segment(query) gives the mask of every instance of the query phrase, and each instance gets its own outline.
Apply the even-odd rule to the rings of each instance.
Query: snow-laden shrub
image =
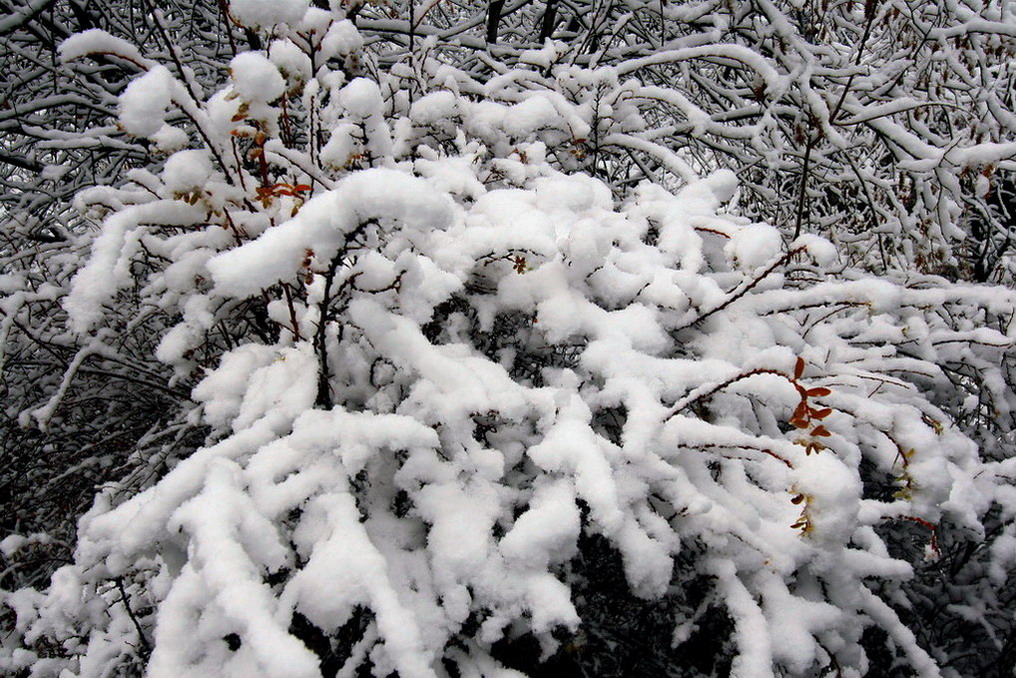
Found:
[[[921,676],[957,675],[947,649],[928,645],[923,626],[945,548],[994,540],[977,561],[987,577],[965,586],[964,618],[992,626],[1004,612],[997,595],[1012,567],[1013,462],[1003,445],[1013,401],[1005,362],[1015,298],[1007,290],[949,284],[935,278],[873,279],[839,269],[833,245],[812,235],[785,243],[776,229],[725,212],[738,187],[734,173],[721,170],[671,191],[648,183],[619,188],[590,175],[611,162],[586,163],[587,139],[645,128],[615,71],[560,68],[549,87],[533,87],[522,70],[481,83],[423,53],[407,71],[377,77],[353,25],[311,8],[295,26],[273,26],[266,51],[233,58],[228,81],[208,95],[154,63],[120,97],[121,125],[169,154],[162,164],[135,170],[124,188],[97,187],[78,196],[78,209],[101,224],[71,282],[57,290],[70,330],[102,352],[112,318],[160,318],[159,340],[148,345],[192,397],[175,415],[211,431],[199,449],[175,450],[151,465],[159,479],[140,473],[104,490],[80,523],[75,561],[56,572],[47,591],[23,589],[3,594],[13,616],[0,666],[36,675],[243,676],[513,676],[550,666],[605,675],[856,675],[897,664]],[[114,53],[118,44],[90,33],[89,49]],[[647,646],[646,666],[623,663]],[[4,541],[5,556],[24,544]]]

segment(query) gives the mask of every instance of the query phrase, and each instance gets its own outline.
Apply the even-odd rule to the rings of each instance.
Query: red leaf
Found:
[[[820,437],[828,437],[832,435],[825,427],[820,425],[810,432],[813,436]]]
[[[811,412],[811,416],[813,419],[817,419],[821,420],[827,417],[831,414],[832,410],[831,408],[823,408],[825,409],[813,410]]]
[[[816,388],[808,389],[806,392],[807,395],[811,397],[818,397],[827,396],[831,394],[831,390],[827,388],[823,387],[818,387]]]
[[[796,363],[794,373],[794,380],[800,379],[803,373],[805,366],[805,362],[802,357],[798,357]]]

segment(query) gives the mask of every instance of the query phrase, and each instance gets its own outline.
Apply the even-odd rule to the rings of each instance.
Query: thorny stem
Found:
[[[319,314],[318,323],[313,341],[319,364],[317,395],[314,403],[320,407],[329,409],[333,406],[330,383],[330,371],[328,361],[326,328],[328,319],[328,309],[331,302],[334,280],[339,268],[345,260],[351,248],[351,244],[362,234],[368,225],[377,224],[376,220],[371,219],[363,222],[355,229],[347,235],[346,243],[340,251],[333,257],[325,274],[325,286],[319,308]]]
[[[781,377],[797,387],[796,382],[787,375],[781,371],[769,368],[758,368],[738,375],[718,384],[707,391],[696,395],[691,395],[680,401],[673,406],[666,418],[668,420],[694,404],[708,399],[718,392],[739,381],[741,381],[760,374],[771,374]]]
[[[284,284],[283,288],[285,295],[290,316],[290,320],[292,325],[293,336],[295,341],[301,341],[302,337],[300,331],[292,294],[289,284]]]
[[[803,246],[792,249],[785,255],[776,261],[758,276],[742,287],[740,290],[736,291],[723,302],[710,310],[703,313],[693,320],[674,330],[675,333],[689,328],[701,322],[707,318],[723,310],[752,290],[760,283],[779,268],[787,263],[790,259],[807,249]]]
[[[230,25],[230,18],[226,0],[218,0],[218,4],[223,18],[225,31],[227,35],[232,54],[236,57],[237,49]]]
[[[759,446],[744,444],[731,444],[705,443],[705,444],[682,446],[688,449],[702,450],[723,448],[752,450],[763,453],[779,461],[789,468],[794,469],[793,465],[789,460],[770,449]]]
[[[146,653],[151,653],[151,648],[140,623],[130,605],[128,596],[124,586],[122,577],[116,577],[114,580],[121,595],[121,600],[125,608],[127,613],[135,628],[140,642]]]
[[[325,276],[325,287],[319,309],[318,324],[314,338],[314,349],[317,354],[319,363],[317,396],[315,402],[317,406],[329,409],[333,406],[331,395],[330,380],[330,372],[328,361],[326,335],[328,307],[330,303],[334,279],[345,253],[345,250],[336,255],[331,262]]]
[[[807,184],[811,154],[819,135],[818,131],[813,132],[809,130],[808,139],[803,158],[801,179],[799,189],[793,239],[797,239],[800,235],[804,217],[806,211],[805,207],[807,195]]]

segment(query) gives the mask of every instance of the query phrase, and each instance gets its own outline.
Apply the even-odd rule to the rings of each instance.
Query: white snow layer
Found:
[[[297,25],[305,14],[310,4],[310,0],[229,0],[229,9],[232,17],[242,24],[251,28],[263,27],[268,28],[276,24],[286,24]]]
[[[150,676],[316,676],[316,658],[287,632],[295,612],[332,634],[365,608],[374,614],[366,646],[378,673],[441,676],[440,658],[471,615],[482,614],[474,642],[490,646],[509,628],[531,631],[552,650],[555,628],[576,630],[581,623],[561,568],[576,552],[580,533],[601,535],[620,555],[628,586],[640,597],[661,597],[673,583],[675,558],[689,541],[708,543],[713,557],[703,564],[734,623],[738,676],[771,676],[780,665],[800,672],[827,660],[826,649],[853,642],[871,615],[892,627],[891,611],[870,600],[864,577],[904,578],[909,572],[886,554],[871,524],[913,513],[929,516],[950,496],[980,497],[972,462],[977,450],[956,433],[932,431],[913,387],[887,380],[873,398],[866,374],[887,370],[886,337],[905,339],[889,311],[934,306],[942,293],[865,280],[792,289],[749,283],[783,252],[777,231],[717,214],[737,188],[732,173],[721,172],[672,193],[645,186],[619,211],[606,185],[586,176],[520,175],[527,188],[488,190],[472,176],[475,147],[456,159],[422,151],[413,166],[352,171],[276,225],[250,221],[253,239],[236,246],[220,228],[193,250],[183,235],[165,242],[168,290],[184,289],[199,274],[213,285],[180,305],[183,322],[163,339],[158,355],[177,365],[193,338],[211,328],[215,305],[267,294],[279,283],[305,286],[300,300],[273,299],[266,312],[287,331],[278,345],[243,344],[228,351],[192,392],[214,437],[147,491],[113,508],[100,505],[82,521],[78,561],[118,577],[147,562],[161,582]],[[205,219],[205,207],[155,199],[109,216],[64,304],[77,332],[91,331],[108,300],[126,283],[136,235],[153,224],[195,224]],[[899,503],[862,502],[858,468],[863,454],[883,470],[895,464],[885,436],[919,450],[907,468],[919,490]],[[160,191],[188,193],[215,179],[208,156],[184,150],[167,159]],[[360,129],[376,119],[383,102],[377,86],[355,79],[339,92],[340,105]],[[837,317],[814,321],[807,344],[792,309],[821,303],[862,309],[844,337]],[[812,407],[836,406],[824,421],[831,435],[780,428],[804,394]],[[258,96],[273,97],[283,76],[262,56],[247,60]],[[454,114],[455,101],[436,93],[415,103],[419,115],[436,121]],[[514,341],[484,355],[470,342],[510,320]],[[548,356],[537,386],[518,375],[514,361],[525,351]],[[551,102],[515,106],[519,130],[550,119]],[[831,244],[810,235],[792,243],[823,263],[836,256]],[[454,297],[467,300],[471,313],[447,313],[435,328],[436,308]],[[918,342],[933,335],[913,317],[905,337]],[[345,162],[354,147],[333,137],[335,158]],[[921,663],[920,649],[900,630],[896,640]],[[323,311],[341,314],[315,341]],[[46,604],[58,606],[68,587],[53,589]],[[266,585],[267,574],[287,572],[280,585]],[[808,367],[804,377],[793,377],[799,355]],[[317,379],[329,374],[323,408]],[[231,633],[240,639],[235,652],[221,639]],[[690,330],[709,314],[709,332]],[[248,67],[233,69],[238,89]],[[470,661],[494,661],[477,649]],[[674,336],[689,338],[677,352]]]

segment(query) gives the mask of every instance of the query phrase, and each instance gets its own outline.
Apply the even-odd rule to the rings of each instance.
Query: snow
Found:
[[[339,92],[340,105],[345,109],[347,113],[356,118],[365,119],[369,118],[380,113],[383,105],[380,89],[376,83],[366,78],[355,78]]]
[[[816,541],[832,543],[846,543],[856,528],[862,487],[856,473],[833,454],[813,454],[796,463],[793,475],[794,490],[806,496],[807,513],[811,526],[808,536]]]
[[[253,52],[243,52],[232,59],[230,63],[230,73],[237,93],[245,100],[256,102],[270,102],[282,96],[286,88],[285,81],[274,64],[267,58],[261,54]]]
[[[285,78],[290,89],[308,81],[312,75],[312,63],[309,57],[296,45],[292,42],[287,40],[277,40],[272,42],[267,51],[270,61]]]
[[[392,656],[394,667],[402,675],[420,678],[437,675],[421,658],[422,651],[421,632],[413,622],[413,615],[402,604],[388,579],[385,559],[372,544],[360,521],[360,516],[351,496],[347,494],[322,495],[308,506],[307,516],[293,535],[297,545],[314,543],[308,562],[292,580],[283,595],[283,600],[303,613],[322,628],[337,628],[348,620],[356,604],[368,604],[377,616],[377,622],[387,650]],[[341,571],[344,576],[339,580],[333,575]]]
[[[540,96],[532,96],[521,102],[514,105],[505,113],[504,126],[508,134],[516,138],[525,138],[540,130],[548,128],[555,128],[560,125],[559,116],[554,106],[548,98]]]
[[[159,132],[165,123],[165,119],[173,99],[176,82],[166,67],[157,64],[142,76],[131,81],[119,100],[119,122],[128,133],[141,137],[147,137]]]
[[[22,536],[12,534],[0,541],[0,552],[2,552],[5,558],[8,558],[19,550],[24,545],[28,543],[28,539]]]
[[[565,47],[548,39],[543,48],[536,50],[525,50],[520,54],[519,59],[521,63],[536,67],[544,70],[549,69],[551,65],[557,61],[559,53],[559,47]]]
[[[981,500],[983,488],[973,477],[977,450],[958,433],[934,430],[924,419],[945,416],[919,399],[913,386],[890,377],[895,367],[928,371],[921,351],[896,355],[897,344],[927,341],[927,351],[949,351],[952,338],[1008,346],[1006,335],[975,327],[951,332],[915,310],[942,304],[946,294],[873,279],[791,286],[752,280],[784,252],[777,230],[718,213],[737,191],[732,173],[720,172],[675,193],[645,186],[619,209],[604,183],[547,170],[521,175],[525,188],[488,189],[475,178],[484,150],[466,142],[457,156],[424,147],[413,163],[345,172],[328,190],[319,188],[293,217],[259,225],[252,241],[190,248],[183,236],[160,249],[174,257],[163,286],[178,293],[206,273],[212,286],[175,302],[182,321],[163,337],[156,355],[174,366],[214,323],[219,305],[268,294],[267,317],[300,328],[275,345],[249,343],[230,348],[192,390],[211,438],[148,491],[84,519],[78,558],[118,575],[155,548],[167,583],[155,624],[152,675],[203,675],[215,665],[239,675],[313,675],[315,660],[287,634],[295,612],[331,634],[367,609],[374,615],[367,634],[375,667],[409,676],[433,676],[448,643],[480,609],[485,613],[475,641],[494,643],[511,627],[527,630],[552,651],[560,632],[581,629],[580,609],[567,573],[583,534],[599,534],[618,554],[631,593],[655,600],[671,591],[681,550],[706,543],[712,555],[702,564],[733,623],[736,675],[763,676],[808,671],[830,651],[846,653],[872,616],[891,626],[918,666],[927,666],[900,623],[866,598],[867,580],[902,581],[914,568],[890,556],[873,525],[912,515],[938,521],[944,511],[974,527],[978,518],[960,508]],[[79,328],[89,329],[118,285],[130,233],[148,223],[206,219],[205,211],[170,213],[164,198],[111,215],[64,304]],[[338,90],[340,117],[324,159],[351,154],[385,105],[377,86],[356,79]],[[864,500],[858,465],[868,457],[881,473],[896,472],[896,444],[916,449],[906,468],[916,490],[907,499],[878,503]],[[159,179],[167,196],[217,183],[207,154],[187,149],[169,157]],[[542,365],[539,386],[514,372],[517,355],[572,346],[576,357]],[[342,326],[327,325],[324,361],[311,336],[320,321],[328,275],[342,305]],[[815,428],[786,430],[785,423],[807,393],[809,406],[837,408],[821,421],[831,435],[821,437]],[[827,313],[802,333],[796,308],[847,302],[852,321]],[[485,353],[476,340],[508,317],[518,318],[511,343]],[[823,264],[836,255],[829,242],[806,236],[792,244]],[[476,320],[452,312],[433,328],[438,306],[456,298],[472,304]],[[442,95],[423,102],[421,120],[453,110]],[[331,407],[320,408],[317,387],[323,364],[329,369]],[[291,303],[270,288],[296,279],[305,287]],[[889,374],[873,395],[868,374]],[[617,432],[606,434],[609,411],[618,411]],[[650,226],[659,227],[659,246],[644,241]],[[236,652],[224,647],[226,633],[242,639]],[[266,573],[285,574],[279,586],[264,585]],[[694,324],[701,313],[713,314],[707,330]]]
[[[172,153],[181,149],[188,144],[189,138],[186,132],[176,127],[165,124],[157,131],[149,137],[155,144],[159,150],[165,153]]]
[[[499,542],[499,549],[508,561],[519,567],[543,570],[553,563],[562,562],[570,557],[581,526],[579,510],[575,503],[574,489],[568,481],[558,481],[540,485],[535,491],[526,511],[516,519],[511,529]]]
[[[357,52],[364,46],[364,40],[351,21],[347,20],[334,21],[331,17],[328,17],[328,26],[327,31],[322,39],[319,47],[322,59],[330,59],[337,55],[349,55]]]
[[[299,268],[308,250],[312,250],[319,261],[329,262],[338,252],[344,237],[365,222],[375,218],[403,223],[410,229],[444,229],[450,224],[452,217],[451,204],[442,196],[434,194],[423,180],[387,169],[372,169],[351,176],[341,182],[334,190],[317,196],[307,203],[293,219],[268,231],[255,241],[221,254],[209,261],[208,266],[220,294],[242,296],[250,295],[294,274]]]
[[[143,57],[137,46],[121,38],[116,37],[98,28],[94,28],[72,35],[60,43],[57,51],[61,61],[67,63],[91,54],[116,55],[127,59],[141,66],[147,67],[153,65],[150,61]]]
[[[812,234],[803,234],[796,239],[790,246],[791,250],[804,248],[812,259],[820,266],[828,266],[836,259],[837,253],[835,245],[828,240],[819,236]]]
[[[701,613],[681,598],[692,577],[731,622],[732,676],[811,674],[832,662],[863,668],[862,632],[876,623],[923,676],[937,675],[933,663],[888,603],[917,569],[889,551],[893,523],[948,524],[983,535],[982,516],[997,504],[1013,512],[1012,463],[987,464],[950,411],[974,418],[988,401],[1007,417],[1005,363],[1012,330],[985,328],[989,314],[1010,315],[1014,296],[997,288],[952,285],[926,276],[904,280],[825,272],[839,255],[832,241],[805,234],[786,247],[778,229],[737,216],[738,176],[722,169],[698,179],[691,155],[654,140],[632,99],[660,100],[678,108],[692,135],[710,133],[714,120],[682,98],[618,79],[645,66],[705,59],[752,68],[774,98],[787,81],[755,52],[733,45],[678,47],[602,70],[565,66],[553,42],[523,55],[523,62],[550,72],[492,67],[488,82],[477,82],[422,51],[415,69],[380,73],[353,24],[300,0],[233,0],[232,16],[264,37],[266,52],[242,52],[231,61],[232,81],[199,102],[163,66],[151,66],[120,98],[121,126],[169,153],[160,170],[138,168],[125,188],[93,188],[77,198],[82,212],[109,210],[97,232],[80,237],[89,252],[61,300],[71,331],[66,371],[21,419],[54,420],[79,371],[94,357],[128,362],[103,320],[120,298],[136,297],[151,314],[154,357],[172,369],[172,388],[192,388],[185,421],[206,438],[170,460],[148,488],[127,497],[111,485],[81,521],[75,562],[57,573],[47,593],[3,595],[18,615],[18,633],[81,638],[79,674],[98,673],[139,640],[126,610],[147,610],[141,622],[155,646],[147,671],[152,676],[316,676],[320,659],[290,632],[297,613],[333,639],[364,622],[363,636],[344,649],[382,675],[465,675],[512,675],[489,655],[492,643],[530,633],[548,655],[585,625],[580,571],[592,537],[618,556],[627,592],[671,607],[677,640],[690,638]],[[644,158],[659,182],[619,188],[585,173],[593,123],[602,147]],[[286,91],[291,125],[314,113],[325,147],[280,135],[281,98]],[[233,142],[246,151],[254,129],[265,135],[266,177],[227,151]],[[1016,556],[1012,534],[996,539],[987,578],[1002,581]],[[29,275],[0,276],[5,317],[29,295]],[[165,120],[175,104],[216,141],[205,147]],[[92,32],[61,48],[65,60],[116,42]],[[273,182],[301,194],[254,200],[252,188]],[[9,536],[0,543],[6,558],[32,545],[34,537]],[[863,479],[901,490],[897,497],[866,498]],[[975,390],[948,377],[957,365],[978,370]],[[433,79],[410,97],[396,78]],[[975,148],[949,158],[991,160],[990,149]],[[109,590],[109,578],[121,578],[130,594]],[[777,267],[785,251],[808,254]],[[62,295],[57,285],[30,293]]]
[[[183,193],[202,188],[207,184],[213,173],[211,159],[208,152],[203,150],[186,150],[176,152],[167,159],[162,174],[162,181],[171,194],[176,193]]]
[[[725,247],[725,251],[737,267],[745,272],[750,273],[774,261],[780,253],[782,246],[782,239],[779,231],[768,225],[759,224],[746,228],[742,228],[735,232]]]
[[[356,155],[360,153],[362,146],[357,138],[359,130],[355,124],[345,123],[333,127],[328,141],[320,152],[320,158],[323,163],[336,169],[344,169],[352,163]]]
[[[442,121],[456,117],[458,113],[458,99],[451,91],[438,91],[429,93],[415,101],[410,108],[409,117],[419,125],[434,125]]]
[[[229,8],[231,16],[245,26],[252,28],[263,27],[267,28],[277,24],[298,24],[308,9],[311,0],[229,0]]]
[[[104,304],[111,301],[118,289],[127,284],[130,278],[129,263],[137,246],[137,240],[130,236],[140,223],[149,223],[169,225],[186,225],[201,217],[203,209],[176,201],[157,201],[147,204],[131,206],[110,216],[104,223],[102,233],[95,239],[89,261],[75,276],[71,283],[71,289],[63,304],[70,318],[73,329],[79,333],[87,332],[102,316]]]

